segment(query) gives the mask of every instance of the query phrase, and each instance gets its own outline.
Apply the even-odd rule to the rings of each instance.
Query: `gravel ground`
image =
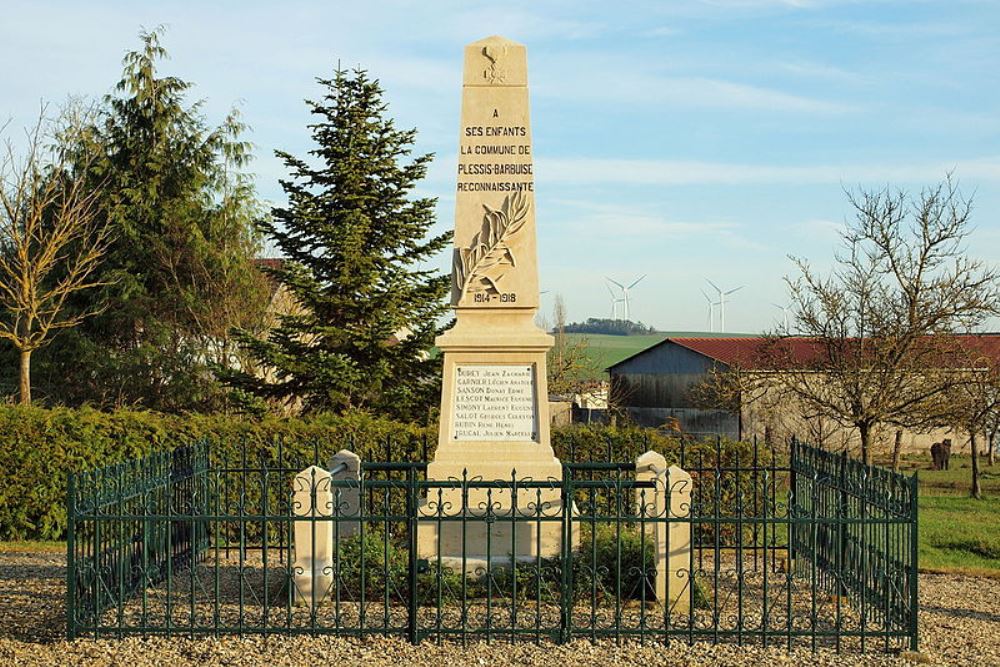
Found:
[[[580,641],[561,646],[550,644],[473,643],[467,648],[451,644],[413,646],[401,640],[375,638],[360,640],[325,637],[256,637],[189,640],[185,638],[63,641],[65,561],[61,554],[0,554],[0,665],[157,665],[298,665],[364,661],[370,664],[457,665],[604,665],[608,664],[729,665],[901,665],[917,659],[929,664],[1000,666],[1000,580],[950,575],[921,575],[921,655],[890,656],[878,653],[838,655],[825,649],[813,654],[804,649],[787,653],[781,649],[706,643],[660,645]]]

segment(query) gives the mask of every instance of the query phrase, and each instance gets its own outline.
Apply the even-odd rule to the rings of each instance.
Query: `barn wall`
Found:
[[[633,407],[629,406],[625,409],[631,419],[641,426],[658,427],[676,421],[682,431],[689,433],[721,434],[735,439],[739,437],[740,425],[739,418],[736,414],[717,410],[706,410],[694,408],[667,408]]]
[[[705,379],[715,363],[712,359],[668,341],[634,358],[622,362],[611,369],[612,394],[616,404],[622,406],[633,420],[644,426],[660,426],[675,420],[684,431],[722,434],[739,438],[739,415],[718,410],[707,410],[695,408],[690,397],[690,389]]]
[[[622,362],[611,369],[611,377],[614,399],[618,405],[639,408],[692,408],[692,402],[689,397],[690,388],[704,379],[714,363],[711,359],[668,341],[634,358]]]

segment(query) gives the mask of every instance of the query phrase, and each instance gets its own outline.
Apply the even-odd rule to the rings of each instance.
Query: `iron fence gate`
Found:
[[[662,452],[691,475],[691,501],[683,510],[651,504],[657,483],[637,478],[635,464],[591,461],[564,464],[562,480],[508,479],[425,479],[426,463],[363,463],[358,480],[330,480],[328,511],[303,515],[293,490],[306,466],[325,464],[317,446],[310,457],[293,457],[281,452],[213,456],[207,443],[70,476],[68,494],[67,636],[208,635],[258,633],[404,636],[410,640],[567,640],[580,637],[694,642],[700,640],[852,649],[917,647],[917,480],[794,443],[783,453],[754,443],[727,453],[719,445]],[[329,561],[313,575],[324,584],[303,594],[296,584],[303,573],[294,548],[296,524],[306,527],[306,547],[317,548],[317,535],[331,533]],[[657,535],[667,535],[666,551],[687,561],[674,571],[657,570]],[[678,527],[690,532],[688,548],[668,543]],[[675,577],[670,594],[657,596],[657,577]],[[317,483],[309,490],[315,504]]]

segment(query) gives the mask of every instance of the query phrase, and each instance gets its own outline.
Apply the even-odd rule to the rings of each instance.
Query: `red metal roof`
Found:
[[[632,355],[628,359],[637,357],[656,347],[669,343],[675,344],[727,365],[747,369],[774,368],[776,363],[789,367],[814,365],[825,357],[820,339],[808,337],[790,337],[777,339],[761,337],[672,337]],[[975,355],[1000,361],[1000,334],[984,334],[980,335],[955,335],[960,345]],[[970,363],[971,358],[961,354],[961,359],[954,359],[943,366],[966,365]],[[616,366],[627,360],[621,360]],[[971,361],[976,366],[981,365]]]
[[[728,365],[750,369],[761,366],[762,348],[768,339],[761,337],[692,337],[690,338],[667,338],[671,342]],[[807,338],[789,338],[781,340],[797,362],[806,362],[814,353],[815,342]]]

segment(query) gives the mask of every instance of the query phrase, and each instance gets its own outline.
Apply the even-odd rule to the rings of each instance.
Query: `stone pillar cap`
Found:
[[[495,35],[473,42],[465,47],[465,60],[463,84],[467,86],[489,86],[496,87],[527,86],[527,73],[526,50],[524,45],[498,35]]]

